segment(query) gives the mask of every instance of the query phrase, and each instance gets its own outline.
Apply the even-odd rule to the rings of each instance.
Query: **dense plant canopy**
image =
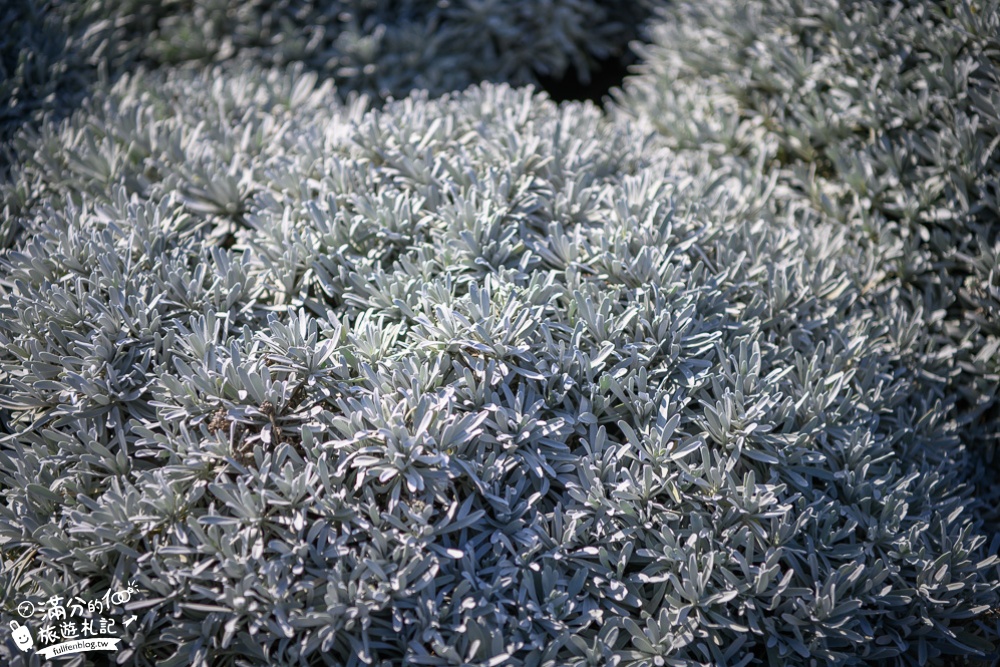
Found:
[[[878,253],[882,278],[870,287],[904,300],[920,317],[927,349],[917,368],[943,395],[957,402],[966,441],[994,451],[1000,436],[1000,128],[1000,5],[996,1],[887,3],[783,0],[730,2],[718,1],[672,6],[650,32],[653,44],[643,48],[643,74],[628,81],[617,112],[639,118],[673,149],[709,161],[736,154],[759,164],[776,180],[774,207],[788,209],[805,207],[824,220],[839,222],[855,243]]]
[[[997,121],[985,116],[996,99],[995,6],[853,5],[719,2],[665,7],[639,72],[607,111],[589,103],[554,104],[543,92],[486,82],[440,96],[422,92],[396,101],[345,92],[308,64],[286,65],[258,54],[215,65],[125,73],[60,124],[26,125],[12,141],[10,174],[0,185],[0,537],[3,622],[17,602],[135,579],[147,591],[120,662],[139,665],[679,665],[944,664],[960,658],[996,659],[1000,589],[991,457],[997,435]],[[967,41],[942,65],[935,56],[957,25]],[[961,95],[945,96],[946,66],[962,71]],[[35,664],[8,641],[0,657],[14,665]],[[927,104],[923,117],[900,116],[908,96]]]

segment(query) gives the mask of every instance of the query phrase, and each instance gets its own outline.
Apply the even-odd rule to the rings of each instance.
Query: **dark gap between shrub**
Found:
[[[596,62],[592,68],[589,82],[583,83],[575,67],[568,68],[565,75],[561,78],[538,76],[539,84],[549,95],[556,102],[589,100],[600,105],[613,87],[620,87],[628,73],[628,67],[635,62],[635,55],[630,51],[623,55],[611,57]]]

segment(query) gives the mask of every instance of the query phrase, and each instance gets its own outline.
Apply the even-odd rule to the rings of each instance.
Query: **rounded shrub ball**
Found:
[[[0,546],[22,576],[4,575],[10,596],[46,598],[82,584],[96,591],[133,578],[146,593],[134,637],[119,658],[133,664],[499,665],[906,664],[942,656],[984,656],[997,634],[982,615],[999,601],[997,560],[965,507],[974,501],[962,481],[971,461],[944,406],[912,369],[920,318],[869,293],[880,272],[876,249],[855,246],[845,227],[801,209],[774,207],[776,182],[759,159],[693,159],[589,104],[557,105],[531,90],[486,84],[434,100],[418,94],[373,111],[364,97],[343,102],[311,73],[245,68],[126,77],[63,125],[20,136],[11,180],[0,187],[7,249],[0,258],[0,411],[7,434],[0,445]],[[6,645],[4,659],[26,665],[24,656]]]

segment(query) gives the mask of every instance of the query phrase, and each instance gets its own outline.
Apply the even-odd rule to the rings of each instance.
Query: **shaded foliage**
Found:
[[[379,99],[404,96],[413,89],[425,89],[436,95],[484,80],[519,84],[537,83],[539,76],[556,83],[571,71],[585,84],[595,64],[613,62],[626,54],[627,44],[651,9],[648,0],[603,2],[590,0],[159,0],[13,0],[0,9],[0,101],[0,144],[26,123],[35,125],[46,116],[64,117],[93,89],[105,88],[107,81],[136,68],[197,67],[230,60],[277,65],[301,62],[325,78],[334,78],[341,92],[360,91]]]

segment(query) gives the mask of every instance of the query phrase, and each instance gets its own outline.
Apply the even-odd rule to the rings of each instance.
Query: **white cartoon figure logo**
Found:
[[[11,621],[10,626],[12,630],[13,639],[18,648],[25,651],[33,647],[33,640],[28,627],[26,626],[20,626],[17,621]]]

